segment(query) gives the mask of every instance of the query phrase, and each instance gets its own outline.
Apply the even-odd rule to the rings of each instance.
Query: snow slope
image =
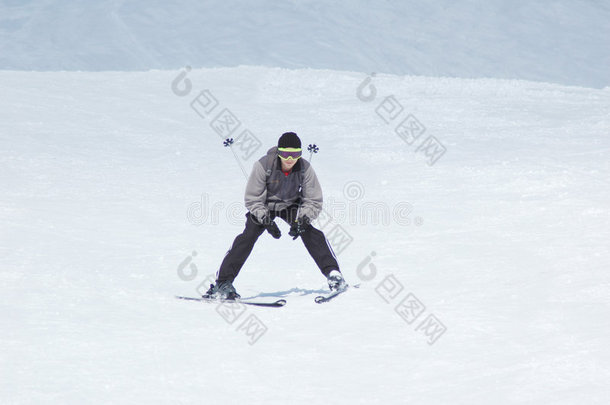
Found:
[[[240,67],[185,71],[117,72],[0,72],[0,185],[0,402],[8,404],[130,404],[134,403],[365,404],[606,404],[610,396],[609,305],[609,165],[610,91],[520,81],[457,79],[379,75],[363,85],[366,75],[326,70]],[[212,305],[175,300],[175,294],[196,296],[198,288],[216,269],[234,237],[243,227],[242,193],[245,182],[239,163],[248,171],[255,159],[286,130],[298,131],[305,144],[316,143],[321,149],[312,159],[335,222],[318,224],[328,233],[339,224],[352,240],[338,256],[348,281],[362,286],[331,303],[317,306],[312,300],[326,285],[301,243],[288,238],[286,224],[279,224],[285,235],[277,241],[263,234],[235,285],[243,297],[286,298],[289,304],[281,309],[248,308],[236,319]],[[199,115],[191,106],[205,88],[219,102],[213,114],[228,108],[263,146],[247,159],[237,145],[233,155],[210,125],[215,115]],[[418,318],[404,320],[394,309],[408,296],[426,307]],[[421,147],[431,135],[447,150],[434,164]],[[394,131],[397,123],[410,114],[426,129],[420,137],[421,126],[411,126],[403,141]],[[389,125],[384,120],[391,108],[381,102],[391,95],[405,108]],[[393,212],[384,225],[361,215],[372,208]],[[443,335],[421,326],[424,319],[440,321],[446,329]],[[394,283],[404,290],[384,290]]]
[[[398,0],[299,1],[141,0],[134,1],[114,0],[88,1],[54,0],[0,1],[0,69],[29,70],[126,70],[177,69],[183,66],[206,67],[249,65],[294,68],[316,68],[371,72],[476,78],[483,77],[532,80],[601,88],[610,85],[610,5],[607,1],[584,0],[527,1],[521,0],[434,1]]]

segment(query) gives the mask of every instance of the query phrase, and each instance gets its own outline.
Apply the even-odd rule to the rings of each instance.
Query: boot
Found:
[[[347,288],[347,285],[340,271],[338,270],[332,270],[329,274],[327,278],[328,284],[331,291],[343,290],[343,289]]]
[[[216,284],[211,284],[209,290],[202,297],[207,298],[222,300],[237,300],[241,297],[236,291],[231,281],[226,281],[216,282]]]

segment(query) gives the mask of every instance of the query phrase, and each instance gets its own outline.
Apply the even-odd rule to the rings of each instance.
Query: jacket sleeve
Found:
[[[261,163],[258,160],[254,165],[246,187],[245,196],[244,198],[246,207],[250,213],[260,220],[265,215],[269,212],[266,202],[267,196],[266,177],[266,173]]]
[[[309,165],[304,174],[303,189],[303,199],[300,210],[299,217],[307,216],[311,220],[315,220],[322,210],[323,198],[322,189],[312,165]]]

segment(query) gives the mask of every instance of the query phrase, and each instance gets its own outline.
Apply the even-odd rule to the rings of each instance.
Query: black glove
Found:
[[[302,234],[310,227],[311,227],[311,223],[310,219],[306,216],[303,216],[297,220],[292,223],[291,228],[289,232],[289,235],[293,237],[293,240],[295,240]]]
[[[267,231],[273,238],[278,239],[281,237],[281,232],[274,220],[272,220],[269,216],[265,215],[261,220],[261,224],[264,226]]]

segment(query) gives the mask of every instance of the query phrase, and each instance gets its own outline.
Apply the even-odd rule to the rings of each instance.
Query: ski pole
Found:
[[[248,176],[242,164],[232,147],[234,140],[233,138],[227,138],[223,143],[224,147],[229,147],[233,154],[235,159],[237,162],[247,181],[248,177]]]
[[[308,150],[310,153],[309,157],[310,157],[309,161],[311,162],[313,154],[316,153],[318,153],[319,149],[316,144],[309,144],[308,149]]]

